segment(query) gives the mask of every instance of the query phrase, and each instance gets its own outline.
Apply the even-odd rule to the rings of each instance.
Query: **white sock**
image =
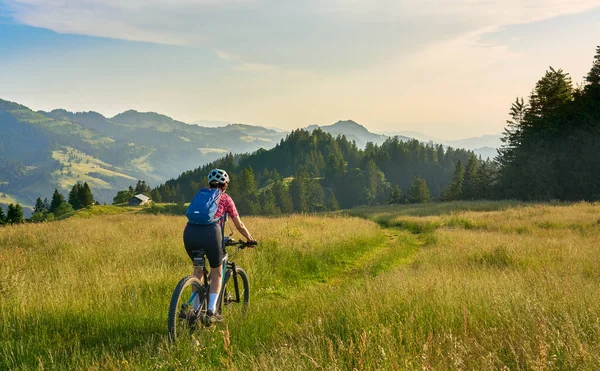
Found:
[[[217,303],[218,295],[217,293],[210,293],[209,296],[209,307],[208,309],[214,313],[216,312],[216,307]]]

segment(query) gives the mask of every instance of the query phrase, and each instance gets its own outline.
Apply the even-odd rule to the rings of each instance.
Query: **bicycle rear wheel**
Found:
[[[186,276],[179,281],[172,295],[169,309],[168,320],[169,341],[175,342],[177,338],[187,335],[189,336],[195,330],[199,323],[199,319],[205,314],[207,306],[207,296],[204,288],[199,279],[194,276]],[[195,297],[197,298],[198,308],[194,308]]]
[[[223,305],[228,306],[232,304],[240,304],[244,310],[247,308],[250,296],[249,282],[247,273],[240,267],[236,267],[236,274],[233,274],[233,269],[228,269],[225,276],[223,289],[223,294],[221,302],[219,306],[222,312]]]

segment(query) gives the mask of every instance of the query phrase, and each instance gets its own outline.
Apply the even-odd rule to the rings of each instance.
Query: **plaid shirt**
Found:
[[[239,216],[234,202],[231,197],[227,194],[223,193],[220,197],[218,208],[215,214],[215,218],[220,218],[227,214],[232,218],[235,218]]]

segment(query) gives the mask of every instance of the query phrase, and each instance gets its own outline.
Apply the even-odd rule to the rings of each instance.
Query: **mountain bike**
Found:
[[[206,315],[208,304],[210,286],[207,270],[205,266],[204,252],[200,251],[194,259],[194,268],[203,268],[203,280],[201,281],[193,275],[186,276],[179,281],[172,295],[170,303],[168,318],[168,325],[169,339],[174,343],[178,337],[191,334],[200,326],[210,326]],[[217,301],[217,313],[222,314],[223,306],[234,304],[242,304],[243,311],[246,309],[250,295],[249,282],[247,273],[232,261],[239,252],[247,247],[256,246],[256,242],[235,241],[226,237],[224,241],[225,252],[223,262],[222,288]],[[236,247],[230,258],[226,247]]]

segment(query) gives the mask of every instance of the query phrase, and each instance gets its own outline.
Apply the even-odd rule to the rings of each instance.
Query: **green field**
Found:
[[[227,308],[223,324],[200,331],[192,341],[170,345],[166,338],[166,316],[171,293],[179,278],[190,273],[190,264],[181,243],[184,217],[145,214],[91,215],[51,223],[0,228],[0,369],[166,369],[170,370],[223,369],[357,369],[484,370],[507,369],[600,369],[600,204],[537,205],[506,202],[480,202],[368,208],[355,209],[340,215],[293,216],[278,218],[247,218],[246,223],[261,244],[256,250],[244,250],[236,260],[250,275],[251,301],[247,314]]]
[[[128,175],[111,170],[111,166],[102,161],[70,147],[64,147],[52,152],[52,158],[56,160],[65,167],[65,171],[55,170],[52,174],[53,177],[63,189],[68,191],[77,181],[86,182],[95,189],[102,188],[112,189],[112,185],[104,180],[93,177],[88,174],[95,173],[111,177],[126,179],[135,182],[134,178]],[[78,161],[69,162],[69,153],[77,157]]]

